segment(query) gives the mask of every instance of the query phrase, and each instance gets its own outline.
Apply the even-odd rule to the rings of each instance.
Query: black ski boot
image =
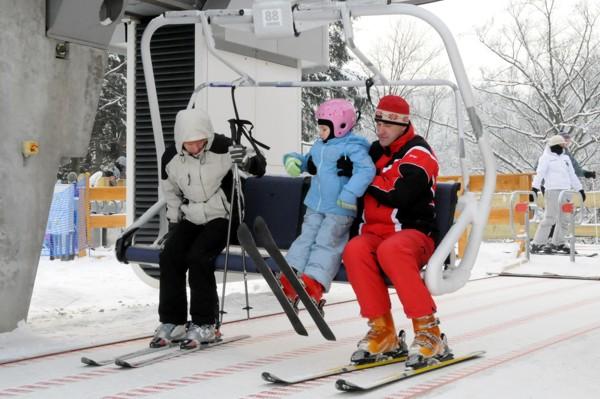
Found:
[[[551,244],[547,244],[542,247],[542,253],[550,255],[555,254],[555,250],[553,245]]]
[[[561,245],[554,245],[553,248],[556,253],[565,254],[571,254],[570,247],[564,244],[559,244]],[[574,254],[577,254],[576,250],[575,252],[574,250]]]
[[[533,243],[531,244],[530,253],[534,254],[538,254],[543,252],[542,251],[544,246],[543,244],[535,244]]]

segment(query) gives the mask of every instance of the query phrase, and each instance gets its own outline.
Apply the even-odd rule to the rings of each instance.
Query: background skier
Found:
[[[532,184],[532,189],[536,194],[541,190],[542,180],[545,188],[544,192],[545,206],[544,217],[538,227],[531,246],[531,253],[538,253],[542,252],[549,253],[557,252],[570,253],[570,249],[564,242],[564,234],[568,226],[568,221],[564,218],[559,224],[560,209],[559,196],[562,191],[571,189],[580,192],[584,202],[586,197],[581,183],[575,173],[570,157],[564,153],[565,139],[560,135],[554,135],[548,141],[547,146],[539,160],[535,175]],[[552,238],[552,242],[548,244],[550,231],[556,223]],[[567,195],[566,200],[570,201],[570,195]]]

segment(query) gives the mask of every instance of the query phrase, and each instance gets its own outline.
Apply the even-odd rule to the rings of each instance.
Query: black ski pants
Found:
[[[207,324],[214,324],[218,322],[218,296],[215,275],[215,259],[226,246],[228,219],[213,219],[204,225],[197,225],[185,220],[177,224],[167,239],[163,250],[160,255],[160,273],[159,316],[162,323],[184,324],[187,320],[186,272],[188,272],[188,278],[190,289],[190,313],[192,322],[198,325]]]

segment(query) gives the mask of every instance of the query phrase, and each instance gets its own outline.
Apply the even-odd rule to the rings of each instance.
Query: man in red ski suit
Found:
[[[369,152],[376,167],[376,175],[363,198],[364,208],[359,234],[348,243],[343,254],[343,261],[351,284],[356,294],[363,317],[367,318],[370,329],[366,336],[358,343],[358,349],[352,356],[352,361],[359,361],[380,356],[406,347],[405,343],[399,341],[391,313],[391,303],[384,275],[392,282],[403,306],[406,316],[412,320],[416,338],[409,348],[409,366],[426,363],[433,358],[445,355],[448,350],[438,327],[439,322],[435,317],[436,305],[420,274],[421,268],[426,264],[433,252],[436,233],[434,199],[439,166],[434,153],[424,138],[415,134],[409,115],[409,105],[401,96],[389,95],[381,98],[375,113],[377,140],[372,144]]]

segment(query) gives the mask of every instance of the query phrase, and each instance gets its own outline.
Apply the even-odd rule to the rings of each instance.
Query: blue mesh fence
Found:
[[[77,254],[78,250],[78,246],[76,205],[79,192],[76,188],[74,184],[56,184],[54,190],[53,198],[49,214],[45,237],[42,250],[42,255],[53,257],[63,257]]]

